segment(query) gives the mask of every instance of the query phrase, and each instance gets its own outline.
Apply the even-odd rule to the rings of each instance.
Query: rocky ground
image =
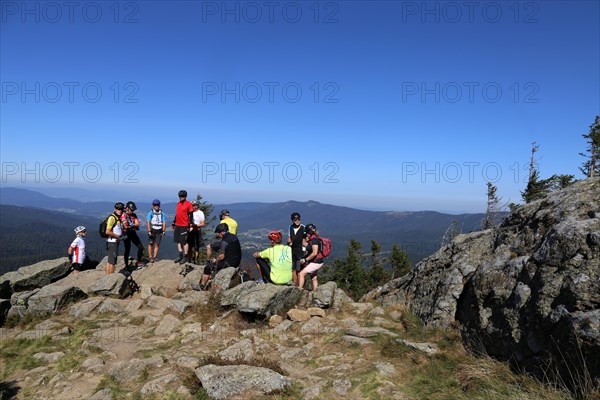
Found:
[[[1,329],[2,351],[1,362],[5,383],[17,391],[16,398],[22,399],[199,398],[201,392],[217,399],[247,398],[273,392],[276,396],[311,399],[324,398],[373,398],[400,399],[407,398],[395,382],[404,368],[399,359],[382,357],[382,343],[403,338],[402,308],[398,306],[378,307],[370,303],[355,303],[345,296],[345,304],[325,309],[316,307],[306,291],[300,305],[267,318],[241,313],[235,308],[220,307],[224,294],[179,289],[197,270],[185,277],[179,274],[181,267],[169,261],[162,261],[133,274],[143,289],[129,298],[121,299],[101,295],[88,297],[66,306],[46,319],[39,317],[27,324]],[[75,285],[89,294],[103,276],[102,264],[99,269],[73,274],[44,288]],[[435,346],[425,345],[424,351],[432,351]],[[257,285],[257,289],[267,291],[267,285]]]

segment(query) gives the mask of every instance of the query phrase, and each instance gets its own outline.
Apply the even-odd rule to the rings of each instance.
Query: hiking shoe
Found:
[[[179,262],[180,264],[184,264],[189,262],[189,259],[186,257],[182,257],[184,258],[180,261]]]
[[[180,263],[184,257],[180,254],[175,260],[172,261],[175,263]]]
[[[154,257],[150,257],[149,260],[150,263],[154,263],[155,261]]]

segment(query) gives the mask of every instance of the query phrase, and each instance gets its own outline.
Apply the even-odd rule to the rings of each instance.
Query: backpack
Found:
[[[109,237],[106,233],[108,218],[109,220],[110,216],[115,216],[118,222],[118,216],[117,216],[113,213],[112,213],[99,224],[99,233],[100,237],[104,238],[108,238]]]
[[[321,241],[321,247],[320,252],[319,252],[322,258],[325,258],[329,256],[331,252],[331,241],[329,238],[323,237],[318,237]]]

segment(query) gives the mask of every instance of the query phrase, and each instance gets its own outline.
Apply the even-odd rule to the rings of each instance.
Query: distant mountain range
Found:
[[[320,203],[315,201],[301,202],[290,201],[279,203],[237,203],[222,205],[214,204],[214,214],[226,207],[240,226],[239,235],[245,250],[247,262],[251,252],[267,246],[266,233],[272,229],[281,230],[286,238],[292,212],[300,212],[304,224],[315,223],[322,236],[331,237],[333,243],[332,258],[344,257],[349,239],[355,239],[361,242],[366,253],[370,251],[370,240],[377,240],[382,246],[383,253],[389,252],[394,243],[399,244],[409,255],[411,261],[416,262],[437,250],[445,231],[455,220],[457,231],[468,232],[479,229],[484,214],[468,214],[454,215],[428,211],[413,212],[377,211],[368,211]],[[104,257],[104,243],[97,233],[97,227],[102,218],[106,217],[113,209],[114,202],[83,202],[66,198],[53,198],[31,190],[11,188],[3,188],[0,192],[0,235],[2,239],[0,246],[0,270],[14,269],[38,260],[52,258],[53,250],[57,256],[63,256],[73,236],[73,228],[78,225],[86,225],[89,231],[88,240],[92,256]],[[139,217],[143,219],[150,208],[150,203],[136,201]],[[161,204],[169,220],[173,218],[176,202],[169,202]],[[161,249],[164,258],[175,254],[174,245],[170,239]],[[209,229],[208,238],[212,237],[213,224]],[[124,202],[136,199],[116,199]]]

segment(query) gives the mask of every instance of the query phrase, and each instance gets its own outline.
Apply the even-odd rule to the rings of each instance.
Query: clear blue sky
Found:
[[[539,165],[542,177],[565,172],[581,178],[578,168],[585,145],[582,135],[600,112],[600,6],[598,1],[469,2],[359,1],[237,2],[187,1],[29,2],[1,0],[0,36],[2,185],[55,190],[81,188],[103,200],[162,198],[175,201],[178,188],[201,193],[209,202],[311,200],[371,209],[477,212],[485,210],[486,179],[495,183],[504,201],[520,202],[519,191],[523,189],[531,142],[540,144]]]

